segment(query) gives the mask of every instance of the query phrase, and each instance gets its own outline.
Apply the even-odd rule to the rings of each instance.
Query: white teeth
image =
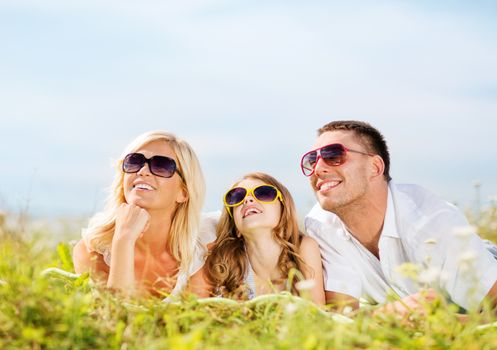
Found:
[[[331,181],[324,183],[320,188],[320,190],[327,190],[336,186],[339,184],[339,181]]]
[[[245,212],[243,217],[246,217],[250,215],[255,214],[261,213],[261,211],[255,208],[251,208],[249,209]]]
[[[135,188],[147,190],[153,190],[153,187],[147,184],[141,183],[139,184],[137,184],[133,187]]]

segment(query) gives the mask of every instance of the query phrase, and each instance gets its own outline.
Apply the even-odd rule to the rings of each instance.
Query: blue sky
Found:
[[[28,206],[31,214],[39,216],[88,216],[100,209],[113,173],[110,165],[129,141],[142,132],[155,129],[169,130],[188,140],[200,156],[207,183],[206,210],[220,209],[222,195],[232,182],[249,171],[266,171],[285,183],[293,193],[301,215],[316,201],[298,166],[300,157],[313,144],[316,129],[329,121],[339,119],[358,119],[370,122],[384,132],[391,150],[394,181],[420,184],[465,208],[475,201],[474,181],[480,181],[482,202],[497,194],[497,3],[490,1],[345,1],[119,1],[3,0],[0,4],[0,150],[0,210],[16,212]]]

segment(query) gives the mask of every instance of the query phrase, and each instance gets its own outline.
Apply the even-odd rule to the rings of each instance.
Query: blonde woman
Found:
[[[200,268],[202,253],[198,235],[201,207],[203,203],[205,188],[204,178],[196,155],[188,143],[167,132],[153,131],[141,135],[128,145],[117,164],[117,172],[104,210],[91,218],[89,225],[83,232],[83,237],[74,248],[73,257],[76,272],[81,273],[89,271],[94,279],[105,283],[107,287],[125,292],[126,294],[149,293],[160,296],[178,293],[184,286],[189,275]]]
[[[250,173],[237,182],[224,196],[225,210],[222,214],[217,227],[217,239],[212,245],[203,268],[192,277],[189,284],[189,290],[202,297],[221,296],[242,299],[250,299],[258,295],[266,294],[288,289],[298,293],[295,283],[302,278],[295,276],[292,286],[287,286],[288,277],[292,268],[300,271],[304,280],[309,280],[307,291],[313,301],[318,304],[325,304],[322,265],[318,244],[311,238],[304,236],[299,232],[295,207],[292,197],[286,187],[269,175],[262,173]]]

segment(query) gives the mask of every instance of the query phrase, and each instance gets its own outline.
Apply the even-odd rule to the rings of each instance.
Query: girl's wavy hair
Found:
[[[206,260],[206,279],[213,287],[213,294],[240,299],[247,298],[247,289],[244,281],[248,271],[248,258],[243,237],[235,226],[234,220],[226,209],[222,213],[216,229],[217,238]],[[302,270],[305,264],[299,254],[301,235],[298,226],[295,204],[288,189],[273,177],[264,173],[248,173],[231,187],[234,187],[244,179],[255,179],[274,186],[281,191],[283,199],[281,215],[278,225],[273,229],[273,238],[283,248],[278,260],[278,267],[281,274],[281,279],[271,282],[279,284],[287,280],[291,269]],[[292,278],[292,291],[296,292],[295,286],[296,278]]]
[[[128,154],[135,152],[145,145],[155,141],[164,141],[173,149],[178,163],[178,169],[183,176],[181,180],[183,188],[187,194],[187,201],[177,204],[172,223],[167,245],[174,258],[180,263],[180,271],[189,271],[193,260],[194,252],[198,243],[198,230],[200,222],[200,214],[205,195],[205,182],[198,158],[189,144],[185,141],[178,138],[173,134],[163,131],[150,131],[139,136],[127,146],[115,165],[116,173],[103,211],[96,214],[90,219],[88,227],[83,230],[83,238],[89,250],[105,254],[110,250],[114,233],[117,210],[121,204],[125,202],[123,185],[124,173],[122,169],[123,158]]]

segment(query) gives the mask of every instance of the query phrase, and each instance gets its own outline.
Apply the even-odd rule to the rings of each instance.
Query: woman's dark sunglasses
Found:
[[[333,144],[330,144],[317,149],[306,153],[302,158],[301,163],[301,167],[302,171],[305,176],[310,176],[314,174],[315,167],[320,157],[328,166],[339,166],[345,163],[346,157],[347,152],[352,152],[370,156],[373,156],[373,154],[346,148],[344,145],[337,143]]]
[[[177,168],[175,160],[169,157],[156,155],[150,158],[146,158],[143,154],[139,153],[130,153],[124,157],[122,168],[125,173],[135,173],[139,171],[145,164],[148,164],[150,172],[155,175],[160,177],[169,178],[173,176],[176,171],[183,180],[183,177]]]
[[[251,195],[257,200],[262,203],[272,203],[278,199],[282,202],[282,196],[280,191],[275,187],[271,185],[261,185],[251,189],[247,189],[243,187],[236,187],[231,189],[225,194],[224,198],[224,202],[227,207],[232,207],[240,205],[243,202],[247,195]]]

